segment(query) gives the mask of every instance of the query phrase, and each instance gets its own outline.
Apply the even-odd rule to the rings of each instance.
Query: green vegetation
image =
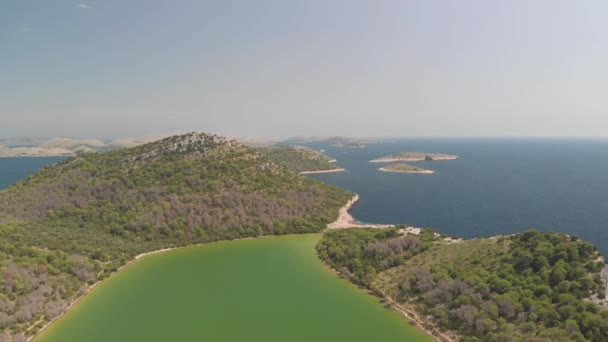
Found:
[[[393,172],[414,173],[434,173],[434,171],[429,170],[410,165],[401,163],[397,163],[380,168],[379,170],[384,171]]]
[[[337,278],[317,259],[314,250],[319,234],[273,237],[216,243],[147,256],[134,263],[98,286],[71,310],[36,338],[35,342],[96,341],[259,341],[269,342],[348,341],[354,342],[383,341],[432,341],[417,329],[411,326],[395,312],[387,309],[373,297],[344,280]]]
[[[333,159],[318,151],[302,146],[272,146],[270,147],[261,147],[256,149],[258,152],[267,157],[276,163],[298,172],[310,171],[329,170],[339,169],[334,164],[330,162]]]
[[[132,148],[102,153],[85,153],[47,167],[0,193],[0,342],[11,335],[16,342],[35,333],[42,325],[61,314],[70,303],[90,285],[106,277],[138,254],[166,247],[275,234],[318,232],[335,219],[339,209],[353,194],[302,176],[273,162],[241,144],[213,135],[191,133]]]
[[[593,300],[604,299],[605,287],[600,277],[604,262],[592,244],[561,233],[530,231],[512,236],[449,242],[427,232],[419,236],[400,236],[396,230],[382,231],[356,229],[327,232],[317,247],[320,257],[353,281],[369,288],[380,295],[386,295],[419,312],[432,324],[446,331],[454,332],[462,337],[460,341],[606,341],[608,337],[608,312],[600,308]]]

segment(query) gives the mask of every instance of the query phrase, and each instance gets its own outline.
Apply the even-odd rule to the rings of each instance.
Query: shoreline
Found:
[[[381,291],[375,291],[368,287],[356,284],[337,270],[320,258],[319,259],[324,265],[338,276],[348,280],[352,284],[364,289],[370,294],[386,302],[386,305],[399,313],[409,321],[417,328],[426,333],[438,342],[455,342],[455,340],[434,326],[431,322],[425,321],[415,309],[405,307]],[[394,227],[396,225],[367,224],[356,221],[349,211],[361,197],[357,194],[339,209],[339,216],[337,220],[327,225],[327,230],[337,229],[360,228],[371,228],[382,229]],[[420,228],[412,227],[407,227],[403,232],[416,235],[420,235]],[[433,329],[426,328],[426,325],[431,325]]]
[[[162,249],[144,253],[137,255],[132,259],[105,278],[96,282],[88,287],[83,293],[75,298],[64,310],[61,314],[45,324],[38,332],[27,339],[28,342],[31,341],[49,327],[51,324],[60,319],[81,300],[86,296],[97,286],[104,281],[110,278],[119,272],[124,268],[128,266],[136,261],[142,257],[152,254],[160,253],[169,251],[181,247],[171,247],[169,248],[164,248]],[[183,246],[186,247],[192,247],[190,246]],[[197,246],[196,244],[191,246]],[[31,329],[34,325],[28,329]]]
[[[432,174],[436,173],[436,172],[432,170],[428,170],[410,171],[403,171],[391,170],[384,168],[379,168],[376,170],[384,172],[402,173],[421,174]]]
[[[298,173],[300,174],[314,174],[329,173],[346,171],[346,169],[342,168],[336,168],[338,169],[321,170],[307,171],[302,171]]]
[[[361,197],[357,194],[347,202],[344,206],[340,208],[338,214],[338,218],[333,222],[328,224],[326,229],[336,229],[359,228],[368,228],[383,229],[395,227],[395,225],[387,224],[368,224],[356,221],[349,211]]]
[[[3,158],[36,158],[55,157],[72,157],[77,155],[75,154],[53,154],[51,155],[0,155],[0,159]]]
[[[189,245],[163,248],[139,254],[105,278],[97,281],[85,289],[83,293],[73,299],[73,301],[64,309],[62,313],[48,322],[43,326],[33,335],[27,338],[27,342],[32,341],[54,323],[65,316],[70,310],[84,298],[95,288],[100,284],[114,276],[122,270],[137,261],[146,256],[163,253],[182,248],[197,247],[214,243],[227,242],[250,239],[254,239],[275,236],[277,235],[266,235],[264,236],[240,238],[231,240],[223,240],[200,243]],[[349,211],[356,203],[360,197],[357,193],[344,206],[339,209],[338,218],[333,222],[328,224],[326,228],[317,233],[322,235],[325,230],[332,229],[361,228],[368,228],[383,229],[395,227],[395,225],[385,224],[367,224],[356,221]],[[332,270],[341,276],[339,272],[327,265]],[[28,328],[28,331],[37,325],[35,324]],[[338,172],[333,170],[329,172]],[[324,264],[326,263],[319,258]]]
[[[326,268],[340,278],[347,280],[351,284],[365,291],[370,295],[375,297],[386,303],[385,308],[389,307],[397,312],[406,319],[419,330],[425,333],[438,342],[454,342],[456,341],[433,326],[434,330],[427,328],[425,324],[432,324],[422,319],[418,313],[414,309],[406,308],[381,291],[372,289],[368,287],[352,282],[349,277],[344,275],[316,255]]]
[[[164,248],[139,254],[105,278],[96,282],[90,286],[80,295],[73,300],[60,315],[54,318],[43,326],[33,335],[27,338],[27,342],[31,341],[49,327],[53,323],[60,319],[81,300],[85,297],[97,286],[104,281],[109,279],[117,274],[126,267],[146,256],[154,254],[158,254],[182,248],[197,247],[214,243],[235,241],[274,236],[277,235],[264,235],[266,236],[240,238],[231,240],[225,240],[213,241],[182,246]],[[36,325],[34,324],[28,328],[28,331]]]

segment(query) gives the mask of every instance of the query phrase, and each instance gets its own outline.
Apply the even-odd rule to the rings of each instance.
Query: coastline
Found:
[[[327,225],[327,229],[336,229],[359,228],[367,228],[384,229],[388,228],[395,227],[395,225],[387,224],[369,224],[363,223],[356,221],[349,211],[361,197],[357,194],[347,202],[344,206],[339,209],[338,216],[337,220]]]
[[[426,333],[439,342],[455,342],[455,340],[438,329],[432,323],[427,321],[420,317],[419,313],[414,309],[405,307],[381,291],[350,282],[364,289],[370,294],[386,302],[386,305],[389,306],[411,322],[416,327]],[[340,208],[338,219],[327,226],[327,230],[337,229],[360,228],[371,228],[382,229],[394,227],[396,225],[367,224],[356,221],[349,211],[361,197],[356,193],[344,206]],[[350,281],[348,277],[344,275],[320,258],[323,263],[327,267],[337,275]],[[414,227],[406,227],[403,232],[416,235],[420,234],[421,229]],[[428,328],[429,324],[433,329]]]
[[[60,319],[102,282],[117,274],[125,268],[144,257],[149,255],[162,253],[182,248],[197,247],[215,243],[226,242],[250,239],[262,238],[267,236],[259,237],[248,237],[230,240],[223,240],[200,243],[189,245],[163,248],[139,254],[105,278],[98,281],[86,288],[83,293],[73,299],[73,301],[64,309],[62,313],[48,322],[43,326],[33,335],[27,338],[27,342],[33,341],[38,336],[52,324]],[[344,205],[339,209],[338,218],[333,222],[327,225],[326,229],[368,228],[383,229],[394,227],[396,225],[386,224],[367,224],[356,221],[349,211],[361,197],[357,194]],[[392,304],[391,307],[398,311],[415,324],[419,328],[428,333],[434,338],[438,338],[419,324],[425,321],[418,322],[407,315]],[[322,260],[324,264],[338,275],[342,276],[338,271],[333,269]],[[410,227],[409,232],[415,234],[417,228]],[[449,340],[437,340],[441,342],[452,342]],[[368,289],[368,292],[373,295],[375,294]],[[35,324],[28,328],[28,330],[33,328]],[[323,230],[318,233],[323,234]],[[331,172],[337,172],[332,170]],[[381,298],[376,294],[377,297]]]
[[[132,264],[142,258],[149,255],[162,253],[182,248],[197,247],[210,244],[222,242],[226,242],[259,238],[261,237],[248,237],[244,238],[240,238],[231,240],[221,240],[182,246],[164,248],[139,254],[105,278],[96,282],[90,286],[80,295],[73,300],[60,315],[54,318],[43,326],[32,336],[28,337],[27,342],[31,341],[49,327],[51,324],[60,319],[72,308],[98,285],[108,279],[117,274],[126,267]],[[35,324],[28,328],[28,330],[35,326]],[[267,235],[271,237],[275,235]]]
[[[368,287],[352,282],[349,277],[347,277],[320,258],[319,259],[327,268],[329,270],[339,277],[347,280],[352,284],[364,290],[369,294],[377,298],[386,303],[386,306],[396,311],[409,321],[413,325],[418,329],[424,332],[434,339],[438,342],[455,342],[455,340],[439,330],[430,323],[421,318],[419,314],[414,309],[406,308],[384,293],[379,290],[374,290]],[[429,323],[434,329],[432,330],[426,327]]]
[[[48,322],[39,330],[33,335],[28,338],[27,341],[31,341],[40,334],[46,329],[53,323],[61,318],[73,307],[81,300],[87,295],[98,285],[105,280],[108,279],[119,272],[124,268],[128,266],[142,257],[152,254],[166,252],[180,247],[171,247],[144,253],[137,255],[132,259],[105,278],[96,282],[88,287],[83,293],[75,298],[66,308],[62,313]],[[35,326],[35,325],[29,327],[28,330]],[[186,247],[192,247],[190,246],[183,246]],[[197,245],[191,245],[194,246],[199,246]]]
[[[341,172],[347,170],[343,168],[338,168],[336,169],[324,170],[306,171],[299,172],[299,174],[317,174],[326,173]]]
[[[77,154],[53,154],[49,155],[0,155],[0,158],[36,158],[55,157],[72,157],[76,155]]]
[[[432,174],[436,173],[435,171],[431,170],[410,171],[401,171],[391,170],[384,168],[378,168],[377,170],[384,172],[404,173],[419,174]]]

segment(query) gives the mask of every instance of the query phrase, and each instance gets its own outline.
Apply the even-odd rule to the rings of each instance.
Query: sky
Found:
[[[138,136],[174,131],[204,131],[239,137],[335,136],[608,136],[608,1],[602,0],[460,0],[374,0],[364,1],[310,0],[244,1],[167,0],[0,0],[0,137],[31,136],[117,137]]]

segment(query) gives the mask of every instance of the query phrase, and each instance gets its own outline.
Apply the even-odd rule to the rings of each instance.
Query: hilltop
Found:
[[[2,331],[17,338],[33,334],[44,324],[64,312],[70,303],[92,285],[111,274],[138,254],[164,248],[215,241],[275,234],[318,232],[337,217],[338,209],[353,195],[345,191],[299,175],[246,146],[219,136],[201,133],[189,133],[134,147],[101,153],[83,153],[45,168],[0,193],[0,311],[0,341],[3,336]]]
[[[319,151],[304,146],[292,145],[282,145],[278,146],[274,146],[257,148],[256,150],[278,164],[283,165],[295,171],[302,173],[343,171],[344,169],[338,167],[334,164],[335,160]]]
[[[442,341],[606,341],[608,337],[608,311],[601,309],[598,303],[605,304],[606,288],[601,275],[606,266],[603,258],[592,244],[562,233],[530,231],[509,236],[465,240],[449,238],[425,228],[415,235],[394,228],[385,230],[363,229],[337,230],[327,232],[317,246],[319,256],[329,265],[354,282],[367,288]]]

